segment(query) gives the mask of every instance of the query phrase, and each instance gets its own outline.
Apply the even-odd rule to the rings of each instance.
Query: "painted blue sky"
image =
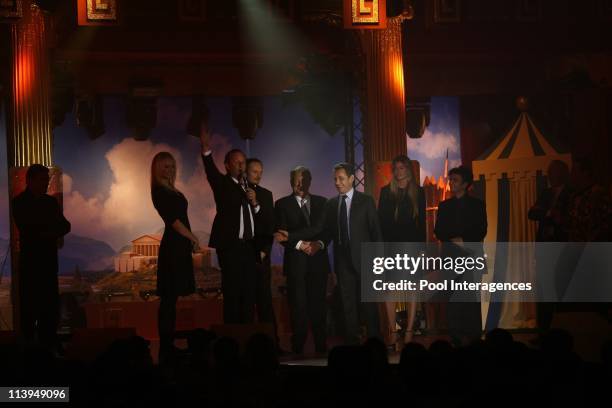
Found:
[[[160,98],[158,108],[158,124],[147,141],[139,142],[132,139],[123,119],[125,108],[120,98],[107,98],[105,102],[106,134],[94,141],[90,140],[84,131],[75,126],[74,117],[69,116],[64,125],[55,131],[55,160],[64,170],[65,210],[67,217],[72,218],[75,233],[105,241],[117,249],[143,233],[154,232],[163,226],[152,206],[148,189],[150,160],[158,151],[169,150],[179,161],[178,187],[188,196],[190,206],[189,217],[194,230],[209,231],[214,213],[214,204],[209,186],[204,176],[199,151],[199,140],[186,134],[184,130],[191,110],[191,98]],[[343,160],[343,139],[340,134],[332,137],[319,128],[299,106],[284,106],[280,97],[264,98],[264,122],[255,140],[250,142],[250,154],[264,161],[264,179],[262,184],[274,192],[275,199],[290,193],[288,170],[300,164],[310,167],[313,173],[312,191],[327,196],[333,195],[334,190],[331,181],[331,169],[334,163]],[[232,147],[246,150],[246,142],[240,139],[231,122],[231,102],[229,98],[212,98],[207,101],[210,109],[216,163],[221,167],[223,154]]]
[[[459,102],[457,97],[435,97],[431,99],[431,115],[430,124],[423,136],[419,139],[407,139],[408,150],[408,154],[411,159],[419,161],[421,168],[421,184],[426,176],[435,176],[436,180],[443,174],[444,168],[444,164],[447,148],[449,157],[449,169],[458,166],[461,162],[460,139],[459,110]]]
[[[194,229],[208,232],[214,215],[214,204],[209,186],[204,176],[199,154],[199,141],[185,133],[185,127],[191,108],[191,98],[160,98],[158,106],[158,124],[147,141],[138,142],[133,139],[124,123],[125,106],[122,97],[107,97],[104,102],[106,134],[95,140],[90,140],[84,130],[77,127],[74,116],[70,113],[62,126],[55,129],[54,160],[64,171],[64,203],[66,216],[71,220],[74,233],[104,241],[117,250],[139,235],[159,230],[163,225],[151,204],[148,187],[150,160],[158,151],[167,150],[173,153],[179,161],[179,176],[178,185],[187,195],[190,205],[189,217]],[[264,122],[256,138],[250,145],[251,156],[259,157],[264,163],[264,179],[262,184],[272,190],[276,199],[289,193],[288,172],[296,165],[307,165],[313,173],[312,192],[331,197],[335,192],[331,179],[331,167],[337,162],[343,160],[343,137],[341,133],[332,137],[325,133],[302,108],[296,105],[285,106],[281,97],[266,97],[264,101]],[[445,152],[448,147],[451,167],[460,161],[459,137],[458,99],[451,97],[432,98],[430,125],[422,139],[408,139],[408,155],[422,164],[421,180],[427,175],[442,175]],[[208,98],[216,162],[221,166],[224,153],[231,148],[247,148],[231,124],[231,98]],[[4,118],[0,123],[0,190],[7,192],[6,140]],[[9,232],[7,194],[0,194],[0,238],[8,238]]]

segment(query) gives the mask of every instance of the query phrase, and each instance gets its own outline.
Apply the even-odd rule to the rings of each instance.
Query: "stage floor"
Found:
[[[87,314],[87,328],[100,331],[130,328],[137,334],[151,341],[151,351],[154,361],[157,361],[158,347],[156,317],[158,302],[141,302],[114,302],[94,303],[85,305]],[[555,313],[552,327],[566,329],[574,339],[574,349],[584,361],[601,361],[601,348],[606,340],[612,339],[611,323],[612,313],[606,317],[596,313],[585,311]],[[195,328],[206,328],[214,330],[225,330],[222,324],[222,303],[216,299],[204,299],[196,301],[182,301],[177,304],[177,338],[176,345],[181,348],[187,348],[185,335]],[[275,304],[280,346],[283,350],[291,350],[291,336],[286,299],[277,299]],[[313,343],[310,336],[304,347],[305,354],[301,356],[282,355],[281,364],[312,366],[326,365],[326,356],[315,355]],[[423,335],[416,335],[412,341],[422,344],[427,348],[436,340],[451,340],[441,331],[430,330]],[[511,329],[510,332],[516,340],[532,346],[536,336],[536,329]],[[233,333],[231,329],[224,334],[236,338],[243,347],[250,335],[250,330],[261,330],[255,327],[238,329]],[[328,350],[342,343],[342,339],[338,337],[328,337]],[[390,359],[392,363],[399,361],[399,353],[390,353]]]
[[[322,356],[314,357],[304,356],[299,358],[291,357],[281,358],[280,361],[281,365],[292,366],[304,366],[319,367],[323,367],[327,366],[327,356]],[[392,351],[394,352],[389,352],[388,357],[390,364],[399,364],[401,352]]]

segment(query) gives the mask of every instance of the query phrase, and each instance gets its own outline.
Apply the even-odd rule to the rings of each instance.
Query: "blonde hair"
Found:
[[[404,155],[399,155],[394,158],[392,162],[392,170],[396,164],[401,163],[406,167],[410,176],[410,180],[407,187],[407,192],[412,205],[412,215],[413,219],[418,219],[419,213],[419,199],[418,194],[419,194],[417,181],[416,181],[411,162],[408,156]],[[393,175],[390,182],[390,192],[396,203],[394,214],[394,219],[397,220],[398,214],[398,204],[400,200],[400,195],[404,193],[400,190],[397,181]]]
[[[171,160],[176,168],[176,161],[172,154],[165,151],[163,151],[156,154],[153,159],[151,165],[151,191],[157,186],[169,188],[176,191],[175,185],[175,181],[176,173],[168,182],[169,185],[167,185],[160,180],[161,165],[165,160]]]

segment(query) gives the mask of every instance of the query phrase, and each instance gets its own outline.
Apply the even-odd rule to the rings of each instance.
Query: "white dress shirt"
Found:
[[[243,216],[242,205],[239,211],[240,216],[239,239],[243,239],[244,233],[244,221]],[[255,235],[255,228],[253,216],[253,212],[250,205],[248,205],[249,216],[251,221],[251,228],[253,238]],[[245,186],[242,185],[240,181],[232,176],[232,180],[237,184],[240,185],[242,189],[246,192]],[[212,152],[212,150],[209,150],[204,153],[204,156],[209,156]],[[257,214],[260,209],[260,205],[257,205],[254,210]]]

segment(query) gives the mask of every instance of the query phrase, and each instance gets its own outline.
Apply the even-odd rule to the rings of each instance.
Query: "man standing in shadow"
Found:
[[[571,195],[569,184],[570,173],[567,164],[559,160],[553,160],[548,167],[547,174],[550,186],[542,191],[528,213],[528,219],[539,222],[536,237],[536,242],[567,242],[568,238],[566,221],[568,217]],[[550,262],[544,249],[545,245],[536,245],[535,255],[536,259],[536,281],[539,299],[536,308],[537,325],[540,336],[547,332],[550,328],[556,306],[554,302],[544,302],[544,292],[540,281],[546,281],[545,273],[548,269],[545,265]]]
[[[58,350],[57,328],[59,321],[58,255],[58,249],[63,243],[63,236],[70,232],[71,226],[64,216],[56,199],[47,194],[50,177],[48,168],[39,164],[33,164],[28,169],[26,175],[26,189],[12,200],[12,208],[13,218],[19,232],[19,304],[21,332],[25,343],[37,342],[53,351]]]
[[[434,233],[442,243],[442,257],[479,257],[483,255],[482,242],[487,232],[487,216],[484,202],[468,194],[468,188],[473,184],[473,174],[471,170],[463,165],[449,170],[449,179],[450,187],[453,197],[444,201],[439,204]],[[479,293],[466,291],[460,293],[449,291],[446,295],[449,299],[447,310],[448,329],[453,343],[457,345],[480,338],[482,331],[482,320]],[[480,273],[472,270],[467,270],[460,275],[451,270],[451,279],[457,282],[480,282]]]

